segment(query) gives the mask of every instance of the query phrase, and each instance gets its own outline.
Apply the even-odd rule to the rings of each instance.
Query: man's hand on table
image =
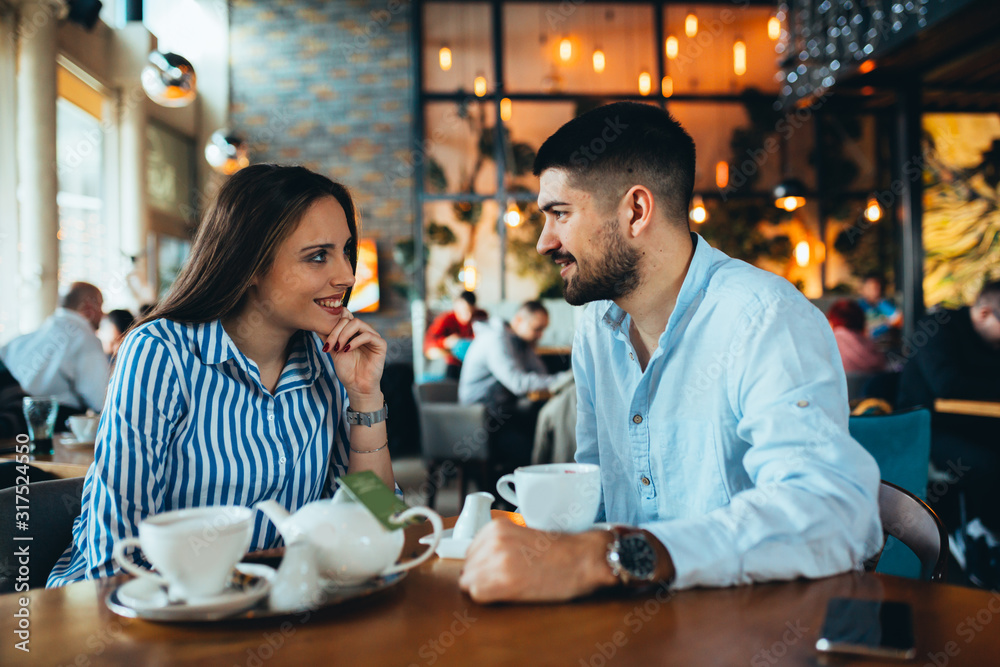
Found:
[[[470,547],[459,583],[461,588],[479,603],[503,601],[562,601],[589,594],[600,588],[618,584],[606,560],[607,548],[613,537],[607,531],[590,531],[578,534],[550,533],[519,526],[507,520],[493,520],[481,530]]]

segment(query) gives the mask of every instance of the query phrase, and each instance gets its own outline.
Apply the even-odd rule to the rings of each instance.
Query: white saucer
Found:
[[[73,435],[65,435],[60,438],[60,445],[68,447],[91,447],[95,446],[96,439],[84,440],[77,440]]]
[[[275,570],[267,565],[241,563],[236,566],[233,578],[226,590],[217,595],[193,601],[171,603],[164,588],[156,581],[148,577],[134,579],[120,586],[115,592],[119,603],[135,612],[139,617],[154,620],[211,620],[225,617],[248,609],[268,595]]]

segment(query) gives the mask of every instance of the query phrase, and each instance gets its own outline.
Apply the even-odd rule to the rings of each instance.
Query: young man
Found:
[[[491,522],[471,546],[460,584],[477,601],[570,599],[609,585],[667,582],[674,587],[722,586],[766,580],[825,576],[858,567],[882,542],[877,503],[879,472],[874,460],[849,436],[846,382],[834,339],[825,317],[784,279],[725,256],[688,230],[687,213],[694,182],[695,150],[690,136],[663,109],[635,103],[618,103],[593,110],[564,125],[539,149],[534,170],[540,177],[539,205],[547,218],[536,248],[562,267],[567,302],[590,303],[577,330],[572,359],[578,391],[577,461],[600,464],[603,496],[598,519],[634,527],[591,531],[550,540],[543,533],[504,522]]]

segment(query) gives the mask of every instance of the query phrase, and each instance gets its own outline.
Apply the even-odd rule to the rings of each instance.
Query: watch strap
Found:
[[[370,412],[358,412],[348,407],[346,411],[346,419],[348,424],[369,426],[387,420],[388,412],[387,404],[383,403],[382,408],[376,411]]]

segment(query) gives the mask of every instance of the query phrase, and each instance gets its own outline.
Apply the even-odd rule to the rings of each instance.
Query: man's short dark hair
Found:
[[[518,312],[527,315],[543,314],[548,315],[548,311],[542,303],[538,300],[530,300],[525,302],[519,307]]]
[[[986,305],[995,313],[1000,317],[1000,280],[995,280],[984,284],[976,301],[976,305]]]
[[[455,298],[463,300],[471,306],[475,308],[477,301],[475,293],[471,291],[464,291]]]
[[[886,280],[884,276],[880,273],[876,272],[870,272],[865,274],[863,278],[863,282],[866,282],[870,280],[876,280],[880,286],[884,290],[886,287]]]
[[[73,282],[66,293],[60,298],[60,306],[66,309],[75,311],[79,309],[88,301],[95,301],[101,297],[101,292],[95,285],[84,282]]]
[[[666,219],[687,228],[688,211],[694,185],[695,165],[695,146],[691,137],[668,112],[658,107],[635,102],[617,102],[591,110],[566,123],[542,144],[536,156],[533,171],[536,176],[548,169],[559,169],[568,172],[571,187],[594,193],[607,208],[636,184],[646,185],[662,205]]]

